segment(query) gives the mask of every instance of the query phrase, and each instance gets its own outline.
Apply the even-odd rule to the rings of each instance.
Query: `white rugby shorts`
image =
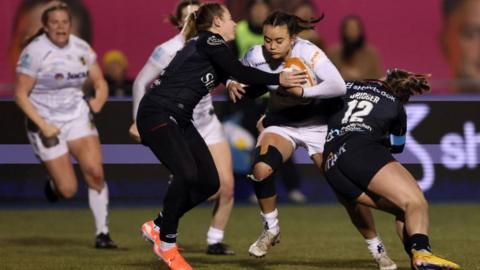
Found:
[[[78,118],[68,122],[60,123],[51,123],[57,126],[61,130],[59,135],[57,136],[59,142],[54,146],[47,148],[43,143],[38,132],[27,131],[27,135],[30,142],[33,148],[35,155],[42,161],[46,161],[54,159],[59,157],[69,152],[67,142],[75,140],[84,137],[92,135],[98,136],[98,132],[94,124],[90,119],[89,113],[87,113]]]
[[[301,127],[277,126],[270,126],[263,130],[259,136],[258,141],[259,143],[263,136],[268,133],[272,133],[280,136],[290,141],[294,149],[297,149],[297,147],[302,147],[306,149],[310,157],[315,154],[323,153],[326,136],[328,128],[327,125],[313,125],[309,126]]]

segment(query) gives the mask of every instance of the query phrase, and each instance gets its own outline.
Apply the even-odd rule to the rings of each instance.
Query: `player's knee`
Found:
[[[223,200],[230,200],[233,198],[234,194],[234,187],[233,182],[223,182],[220,184],[219,197]]]
[[[273,146],[269,145],[267,146],[260,146],[255,149],[254,164],[252,170],[252,176],[258,181],[262,181],[270,176],[283,162],[283,158],[279,150]]]
[[[402,202],[400,207],[404,212],[409,211],[413,209],[417,210],[426,211],[428,210],[428,204],[426,200],[422,194],[409,194],[407,195],[406,195]]]
[[[428,204],[424,196],[420,194],[421,195],[413,196],[410,198],[408,203],[409,207],[411,207],[415,209],[420,209],[423,211],[427,211],[428,209]]]
[[[214,195],[218,192],[219,192],[220,186],[220,182],[218,178],[219,177],[213,179],[209,179],[204,185],[204,189],[205,187],[207,194],[208,192],[208,197],[210,197]]]
[[[63,186],[59,186],[57,191],[62,198],[67,199],[74,197],[77,191],[77,186],[75,185],[65,185]]]
[[[194,183],[198,181],[199,181],[198,176],[198,171],[196,167],[195,166],[191,166],[190,168],[176,172],[175,171],[174,178],[175,180],[180,179],[188,183]]]
[[[91,180],[92,185],[97,186],[103,186],[104,176],[103,169],[101,165],[99,166],[90,166],[85,169],[85,172],[88,178],[92,179]]]
[[[273,172],[273,170],[271,166],[263,162],[259,162],[253,165],[252,174],[257,180],[261,181],[265,179],[270,176]]]

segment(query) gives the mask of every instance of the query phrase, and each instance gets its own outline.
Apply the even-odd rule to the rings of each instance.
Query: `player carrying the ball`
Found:
[[[280,231],[276,198],[276,190],[273,173],[281,164],[291,157],[297,147],[301,146],[307,150],[310,157],[321,171],[322,157],[327,130],[326,117],[321,111],[328,109],[326,99],[340,96],[346,94],[346,85],[339,72],[327,57],[323,51],[309,41],[297,37],[298,33],[305,29],[313,29],[313,23],[319,22],[323,17],[309,21],[304,21],[296,16],[281,12],[274,12],[266,20],[263,25],[264,45],[258,45],[251,48],[242,60],[243,64],[268,72],[276,73],[285,69],[303,70],[307,75],[307,81],[302,87],[286,88],[275,86],[252,86],[246,87],[234,81],[228,83],[229,96],[234,102],[244,95],[254,98],[270,90],[270,97],[266,115],[259,120],[257,126],[261,132],[258,139],[251,173],[248,177],[252,180],[261,211],[261,216],[265,225],[260,237],[249,247],[249,252],[252,256],[259,257],[265,256],[270,248],[280,241]],[[376,232],[372,214],[367,207],[354,204],[340,198],[344,204],[354,224],[363,236],[373,257],[381,269],[385,270],[396,269],[395,263],[388,257],[382,242]]]

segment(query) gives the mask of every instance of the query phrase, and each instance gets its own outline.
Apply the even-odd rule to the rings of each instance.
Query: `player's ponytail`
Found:
[[[41,18],[42,26],[34,35],[30,37],[23,43],[22,48],[26,47],[29,44],[35,39],[39,36],[45,33],[44,28],[47,25],[49,18],[50,13],[54,11],[60,10],[64,11],[68,14],[70,22],[71,22],[72,18],[71,12],[67,5],[65,3],[61,3],[50,7],[45,10],[42,14]]]
[[[430,86],[427,79],[430,75],[412,73],[407,71],[395,68],[387,71],[386,82],[390,89],[393,95],[399,99],[403,103],[407,103],[410,97],[414,95],[420,95],[426,92],[430,92]]]
[[[185,35],[187,40],[192,37],[197,35],[201,31],[205,31],[212,27],[213,20],[215,16],[222,17],[224,12],[225,7],[223,5],[216,3],[206,3],[201,5],[197,11],[191,13],[188,19],[186,24],[186,28],[188,28],[188,33]]]
[[[287,13],[280,11],[276,11],[267,17],[268,18],[264,21],[263,25],[279,26],[286,25],[289,32],[290,36],[296,35],[305,30],[310,30],[315,28],[314,24],[320,22],[324,17],[324,13],[318,18],[312,18],[308,20],[305,20],[297,16]]]
[[[169,19],[170,23],[179,29],[181,29],[184,27],[184,23],[182,21],[182,12],[184,8],[194,5],[196,6],[200,6],[200,2],[196,0],[183,0],[178,3],[178,4],[175,9],[175,12],[169,16]],[[190,14],[190,11],[188,11],[188,14]]]
[[[190,13],[187,18],[185,24],[182,29],[183,34],[185,38],[185,40],[189,40],[190,39],[198,34],[198,31],[195,24],[195,20],[197,16],[197,12],[199,11],[194,11]]]

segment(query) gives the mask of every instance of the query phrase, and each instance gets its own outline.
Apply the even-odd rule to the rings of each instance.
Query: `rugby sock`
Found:
[[[371,254],[375,257],[383,253],[386,253],[386,251],[381,239],[380,238],[379,236],[378,236],[371,239],[365,239],[365,241]]]
[[[279,228],[278,211],[276,208],[275,210],[269,213],[265,213],[261,212],[261,215],[263,219],[265,224],[265,228],[271,233],[275,235],[277,235],[278,234],[280,230]]]
[[[412,257],[412,253],[410,247],[410,241],[409,237],[405,237],[403,241],[403,244],[405,252],[410,256],[408,257]]]
[[[423,234],[412,234],[414,235],[410,236],[410,249],[421,250],[426,250],[430,252],[431,252],[431,248],[429,242],[429,238],[427,235]]]
[[[159,213],[156,219],[153,220],[155,221],[153,221],[155,225],[155,227],[156,227],[160,228],[160,226],[163,216],[162,212],[159,212]],[[158,228],[154,228],[156,229]]]
[[[176,246],[176,243],[175,242],[171,243],[162,241],[161,240],[160,247],[162,251],[166,251]]]
[[[108,227],[108,208],[109,198],[108,187],[106,183],[105,183],[103,188],[101,192],[97,192],[96,190],[89,188],[88,191],[89,205],[92,211],[95,220],[96,230],[96,235],[102,233],[106,234],[109,232]]]
[[[210,226],[208,231],[207,234],[207,241],[208,245],[212,245],[215,244],[220,243],[223,241],[224,235],[224,231]]]

